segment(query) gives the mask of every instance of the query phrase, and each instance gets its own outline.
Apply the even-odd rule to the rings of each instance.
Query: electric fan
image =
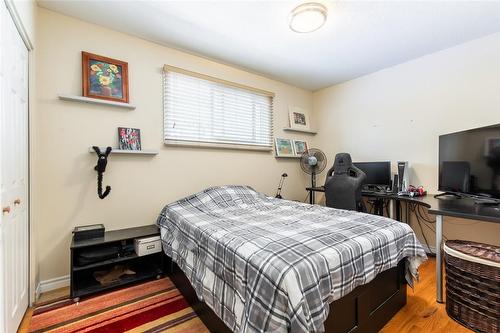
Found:
[[[320,174],[325,168],[327,163],[327,159],[325,154],[321,150],[314,148],[310,148],[301,155],[300,162],[301,167],[304,172],[311,175],[311,187],[316,187],[316,175]]]

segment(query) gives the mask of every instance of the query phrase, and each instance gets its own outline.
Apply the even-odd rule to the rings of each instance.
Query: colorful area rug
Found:
[[[78,303],[74,303],[68,298],[61,299],[36,306],[30,324],[30,332],[107,332],[111,333],[126,332],[146,332],[150,333],[163,332],[175,333],[179,332],[192,333],[209,332],[168,277],[165,278],[146,283],[118,290],[83,300]]]

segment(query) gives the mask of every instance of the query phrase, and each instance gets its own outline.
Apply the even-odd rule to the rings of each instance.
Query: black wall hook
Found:
[[[103,193],[102,188],[103,174],[105,171],[107,163],[107,159],[112,150],[112,147],[107,147],[105,152],[103,153],[101,152],[99,147],[95,146],[93,146],[94,151],[97,153],[98,157],[97,165],[93,168],[97,171],[98,175],[97,182],[97,192],[100,199],[104,199],[110,192],[111,191],[111,187],[106,185],[106,189]]]

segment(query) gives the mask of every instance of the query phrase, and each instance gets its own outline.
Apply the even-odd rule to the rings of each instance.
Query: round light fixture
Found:
[[[289,23],[290,29],[294,31],[300,33],[307,33],[312,32],[319,29],[325,24],[327,17],[327,9],[323,4],[311,2],[302,4],[293,9],[290,14]]]

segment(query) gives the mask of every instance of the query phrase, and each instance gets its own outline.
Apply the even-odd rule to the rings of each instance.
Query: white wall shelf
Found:
[[[299,159],[302,157],[300,156],[276,156],[275,154],[275,158],[279,158],[294,159]]]
[[[60,94],[58,95],[59,99],[67,101],[71,101],[92,104],[103,105],[122,108],[128,109],[132,110],[136,108],[136,106],[132,104],[112,101],[105,100],[74,95]]]
[[[141,155],[156,155],[160,152],[157,150],[122,150],[114,147],[110,154],[122,154]],[[92,147],[89,147],[89,152],[91,153],[95,153],[95,152]],[[105,152],[106,148],[107,147],[100,147],[101,152]]]
[[[299,129],[287,127],[283,128],[284,131],[293,132],[298,132],[302,133],[313,134],[313,135],[317,134],[317,131],[310,130],[306,129]]]

